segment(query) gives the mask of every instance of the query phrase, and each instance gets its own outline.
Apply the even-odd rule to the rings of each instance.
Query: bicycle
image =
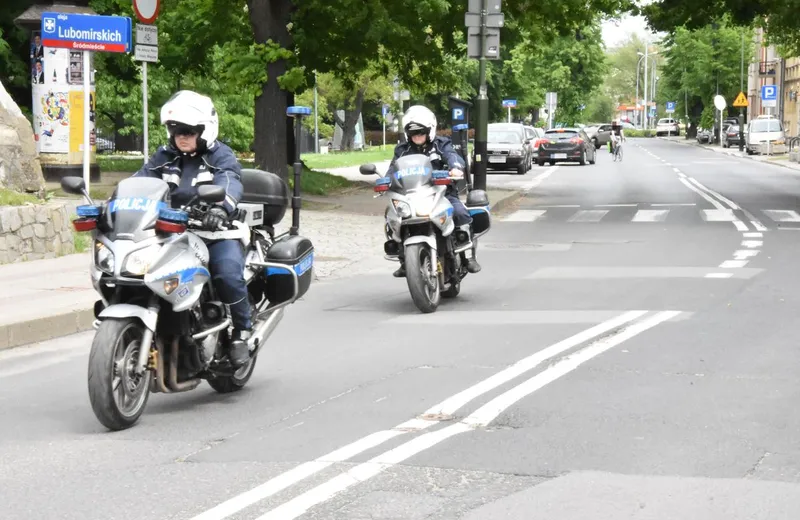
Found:
[[[616,144],[613,148],[613,159],[615,163],[618,159],[621,163],[623,157],[622,148],[622,144],[621,142]]]

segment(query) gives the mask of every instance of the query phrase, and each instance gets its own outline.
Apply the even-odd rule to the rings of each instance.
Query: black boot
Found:
[[[474,274],[480,272],[482,268],[475,258],[468,258],[466,261],[466,265],[468,272]]]
[[[235,328],[232,334],[229,351],[229,359],[233,368],[239,368],[244,365],[249,361],[250,357],[248,341],[252,335],[252,329],[237,329]]]
[[[401,263],[400,267],[393,273],[393,276],[397,278],[402,278],[406,277],[406,272],[404,264]]]

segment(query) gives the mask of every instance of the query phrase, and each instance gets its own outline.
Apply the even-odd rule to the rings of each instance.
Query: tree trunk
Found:
[[[348,108],[344,108],[344,120],[339,116],[335,106],[331,111],[334,116],[335,121],[342,129],[342,137],[341,150],[348,151],[354,148],[354,142],[358,120],[363,108],[364,97],[366,90],[366,86],[358,89],[352,109]]]
[[[279,175],[286,180],[289,172],[288,163],[294,159],[288,154],[294,137],[291,130],[291,118],[287,117],[286,110],[293,97],[281,89],[278,83],[278,78],[287,71],[287,65],[283,59],[267,65],[268,79],[255,101],[254,149],[256,166]],[[287,28],[293,8],[291,0],[248,0],[248,6],[255,42],[264,44],[270,39],[285,48],[290,48],[292,41]]]

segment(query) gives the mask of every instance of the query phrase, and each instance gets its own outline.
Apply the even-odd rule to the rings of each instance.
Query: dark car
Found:
[[[578,162],[582,165],[588,163],[595,164],[597,150],[594,144],[583,130],[578,128],[558,128],[547,130],[538,150],[537,157],[537,164],[542,167],[546,161],[552,166],[557,162]]]
[[[532,163],[529,147],[530,141],[527,137],[523,125],[513,123],[509,124],[499,123],[488,124],[487,141],[487,170],[515,170],[517,174],[523,175],[529,170]]]
[[[732,146],[738,147],[740,143],[744,141],[740,139],[740,128],[738,124],[727,126],[723,135],[723,147],[728,148]],[[745,126],[744,136],[746,139],[747,135],[747,129]]]

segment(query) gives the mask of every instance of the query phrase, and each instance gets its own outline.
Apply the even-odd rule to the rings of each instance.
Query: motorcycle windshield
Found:
[[[155,224],[159,214],[159,208],[168,207],[169,185],[161,179],[145,177],[131,177],[120,182],[117,186],[105,209],[103,230],[106,237],[111,240],[123,239],[137,242],[155,236]]]
[[[395,163],[396,171],[391,175],[392,179],[390,190],[400,193],[404,193],[432,184],[432,173],[433,169],[431,161],[427,155],[418,154],[401,157]]]

